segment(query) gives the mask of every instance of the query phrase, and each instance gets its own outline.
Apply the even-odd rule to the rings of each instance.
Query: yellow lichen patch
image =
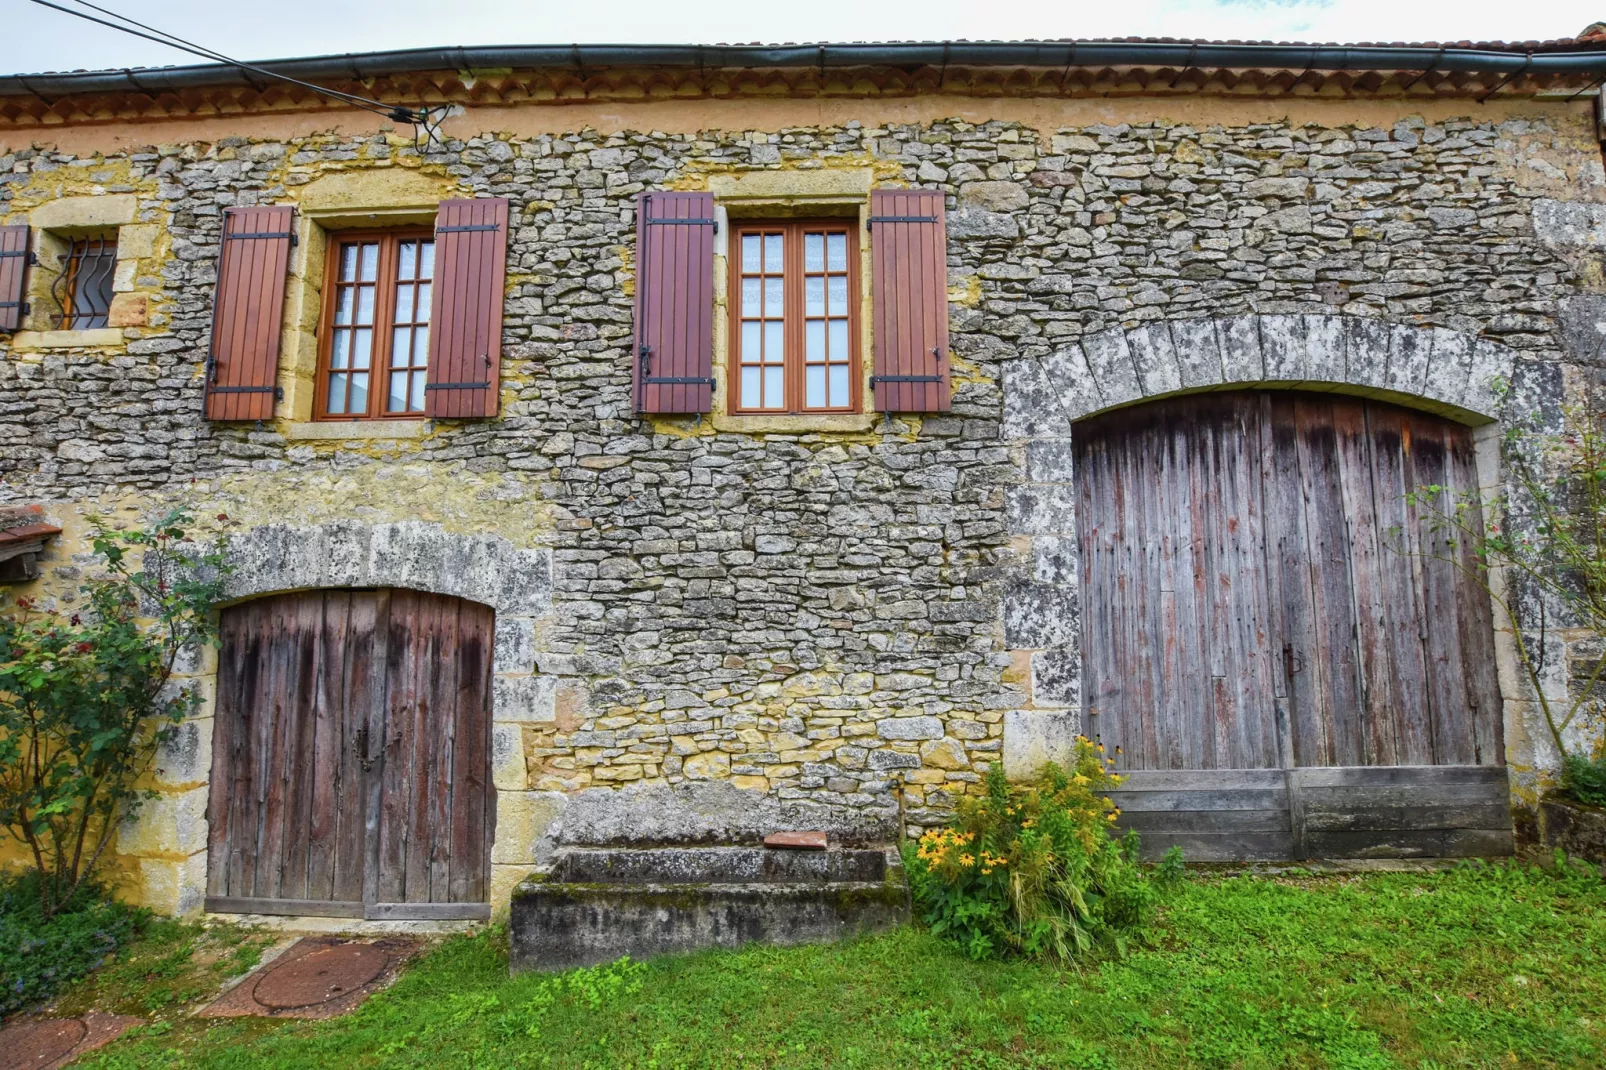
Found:
[[[972,274],[965,276],[956,284],[950,280],[948,295],[950,304],[973,308],[979,306],[983,296],[980,276]]]

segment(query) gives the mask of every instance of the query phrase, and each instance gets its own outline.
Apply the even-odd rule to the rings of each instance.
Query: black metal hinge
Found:
[[[8,301],[6,302],[0,302],[0,308],[19,308],[26,314],[29,310],[28,302],[18,301]]]
[[[34,265],[38,264],[37,256],[29,250],[12,250],[8,251],[0,251],[0,258],[23,257],[27,258],[29,264]]]
[[[942,376],[932,375],[919,375],[915,376],[899,375],[889,376],[872,376],[869,381],[872,388],[879,383],[939,383],[943,381]]]
[[[706,385],[711,388],[715,386],[717,381],[713,378],[693,377],[649,377],[644,380],[645,385]]]
[[[868,225],[872,226],[877,223],[934,223],[938,221],[937,216],[871,216],[868,220]]]
[[[670,218],[646,218],[645,223],[649,225],[689,225],[714,227],[717,234],[717,219],[709,218],[686,218],[682,219]]]
[[[487,389],[492,385],[488,382],[458,382],[426,383],[425,390]]]
[[[277,400],[284,400],[283,388],[279,386],[208,386],[208,393],[224,394],[272,393]]]
[[[486,224],[484,225],[457,225],[437,227],[435,233],[481,232],[498,231],[502,228],[500,224]]]
[[[285,232],[233,232],[224,234],[224,240],[243,240],[288,238],[293,246],[298,241],[294,231]]]

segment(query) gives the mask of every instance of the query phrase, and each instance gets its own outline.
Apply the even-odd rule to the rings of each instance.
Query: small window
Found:
[[[317,410],[322,419],[420,418],[424,415],[431,291],[434,271],[434,240],[430,231],[393,231],[357,234],[337,234],[331,238],[321,339]]]
[[[768,224],[744,223],[733,227],[730,361],[732,412],[748,413],[853,412],[860,407],[858,336],[857,233],[855,225],[845,222],[788,222]]]
[[[62,310],[57,326],[63,330],[87,330],[107,327],[109,310],[112,299],[117,250],[116,237],[106,238],[79,238],[71,240],[56,284],[55,295]]]

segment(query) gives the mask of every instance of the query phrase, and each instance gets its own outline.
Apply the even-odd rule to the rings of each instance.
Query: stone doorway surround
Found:
[[[490,606],[495,612],[492,694],[492,781],[496,802],[496,835],[492,852],[491,903],[495,912],[505,912],[513,885],[531,870],[546,823],[539,816],[552,810],[544,792],[528,792],[522,726],[554,719],[555,679],[534,673],[537,632],[552,610],[552,561],[548,548],[521,548],[494,534],[461,534],[421,521],[375,524],[340,520],[315,526],[264,525],[236,534],[230,544],[234,565],[226,605],[275,593],[322,588],[394,587],[454,596]],[[179,674],[202,693],[202,705],[156,757],[155,786],[158,792],[120,831],[117,846],[141,886],[141,902],[164,913],[185,914],[202,909],[206,884],[207,812],[217,672],[216,649],[207,647]]]
[[[1544,434],[1561,428],[1561,373],[1558,365],[1523,359],[1512,348],[1468,333],[1353,316],[1253,315],[1165,320],[1091,333],[1038,359],[1022,358],[1005,363],[1003,438],[1021,452],[1026,481],[1009,489],[1007,519],[1023,564],[1004,596],[1004,641],[1029,684],[1027,704],[1006,714],[1003,757],[1007,773],[1018,778],[1067,753],[1081,727],[1079,558],[1075,533],[1076,489],[1071,447],[1074,421],[1162,397],[1220,389],[1275,388],[1326,391],[1368,396],[1439,414],[1474,427],[1480,484],[1486,496],[1503,488],[1500,437],[1515,422]],[[1531,788],[1544,764],[1544,732],[1517,665],[1507,623],[1496,605],[1496,641],[1510,770],[1517,789]]]

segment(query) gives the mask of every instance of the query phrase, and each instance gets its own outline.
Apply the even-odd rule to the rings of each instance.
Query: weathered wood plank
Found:
[[[1150,862],[1160,859],[1172,845],[1179,847],[1188,862],[1273,861],[1288,860],[1292,855],[1292,842],[1286,831],[1281,833],[1227,833],[1221,834],[1182,832],[1140,834],[1139,857]]]
[[[1287,833],[1289,829],[1289,815],[1286,808],[1243,810],[1236,809],[1182,810],[1122,810],[1115,824],[1118,829],[1137,829],[1141,834],[1160,833],[1204,833],[1221,834],[1250,832]]]
[[[1287,809],[1287,797],[1285,787],[1273,789],[1243,789],[1183,791],[1118,791],[1107,794],[1113,804],[1124,812],[1201,810],[1238,810]]]
[[[363,905],[359,902],[324,900],[301,900],[263,897],[207,896],[203,904],[206,911],[217,913],[237,913],[270,915],[363,918]]]
[[[1508,789],[1508,775],[1505,767],[1464,765],[1416,765],[1412,766],[1338,767],[1312,768],[1301,771],[1307,788],[1400,786],[1418,790],[1427,790],[1437,786],[1468,785],[1486,788],[1504,797]]]
[[[1437,830],[1408,830],[1324,831],[1310,833],[1310,849],[1314,857],[1353,858],[1490,857],[1510,856],[1514,849],[1514,837],[1509,829],[1441,829]]]
[[[1320,808],[1307,810],[1307,827],[1310,832],[1345,831],[1373,831],[1455,829],[1510,830],[1511,814],[1508,803],[1465,802],[1460,804],[1422,805],[1357,804],[1338,808]]]
[[[406,920],[471,920],[484,921],[490,919],[490,905],[486,903],[446,902],[379,902],[368,905],[362,916],[367,920],[385,921]]]
[[[1177,770],[1135,770],[1122,773],[1122,782],[1115,791],[1176,791],[1199,790],[1207,791],[1240,789],[1261,790],[1277,790],[1284,786],[1284,772],[1279,769],[1250,769],[1200,770],[1181,769]]]

